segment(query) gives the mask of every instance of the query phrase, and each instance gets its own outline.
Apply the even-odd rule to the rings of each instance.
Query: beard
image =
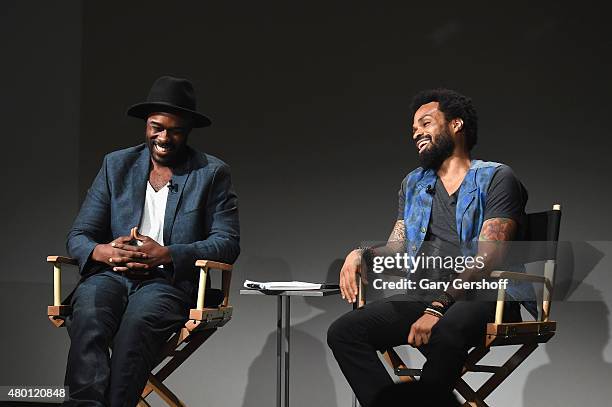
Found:
[[[158,142],[151,140],[146,140],[147,145],[152,159],[157,163],[163,166],[169,167],[173,167],[177,166],[183,162],[185,158],[186,154],[186,148],[185,144],[181,144],[171,143],[160,144],[160,146],[167,148],[169,150],[167,154],[161,154],[157,152],[155,147]]]
[[[423,168],[437,170],[447,158],[451,156],[455,147],[454,141],[446,129],[442,129],[437,137],[433,138],[430,143],[419,155],[419,160]]]

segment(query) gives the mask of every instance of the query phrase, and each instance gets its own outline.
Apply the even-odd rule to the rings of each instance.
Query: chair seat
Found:
[[[201,321],[216,322],[215,326],[223,326],[231,317],[231,309],[229,312],[227,309],[223,312],[219,313],[219,306],[223,301],[224,295],[222,290],[213,288],[206,289],[205,302],[205,307],[210,311],[206,314],[194,317],[190,315],[190,319],[196,319]],[[56,327],[60,327],[64,326],[65,318],[71,315],[72,311],[72,307],[69,305],[60,305],[58,306],[48,306],[48,318]]]
[[[487,324],[487,334],[485,344],[486,347],[493,346],[512,345],[534,343],[544,343],[551,339],[554,335],[556,330],[556,321],[549,321],[545,322],[537,321],[528,321],[530,322],[508,323],[495,324],[491,323]]]
[[[188,323],[191,321],[205,323],[207,327],[218,327],[223,325],[232,318],[233,308],[232,306],[223,306],[216,308],[205,308],[201,310],[195,309],[190,309],[189,319]]]
[[[511,336],[529,334],[534,334],[554,332],[556,329],[556,321],[549,321],[545,322],[537,321],[527,321],[529,322],[507,323],[498,324],[492,323],[487,324],[487,335],[506,336]]]

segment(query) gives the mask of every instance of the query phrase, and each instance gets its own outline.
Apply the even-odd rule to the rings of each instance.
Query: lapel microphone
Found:
[[[177,193],[178,191],[178,184],[174,183],[172,179],[170,179],[169,182],[168,188],[171,193]]]
[[[435,194],[435,190],[431,185],[427,185],[426,190],[425,192],[430,195],[434,195]]]

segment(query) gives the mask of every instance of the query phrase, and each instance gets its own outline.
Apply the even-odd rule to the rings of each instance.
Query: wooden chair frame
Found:
[[[504,308],[505,288],[500,284],[496,306],[495,321],[487,324],[486,333],[484,343],[472,349],[469,353],[462,372],[462,376],[469,372],[481,372],[494,374],[476,390],[473,390],[461,376],[456,384],[455,388],[466,401],[463,407],[489,407],[484,400],[542,343],[546,343],[553,337],[556,331],[556,322],[550,320],[550,313],[556,263],[556,246],[553,258],[546,260],[544,264],[544,275],[540,276],[506,271],[491,271],[491,277],[539,283],[543,283],[543,295],[540,314],[538,320],[516,323],[504,323],[502,319]],[[408,368],[405,363],[392,347],[383,353],[384,358],[402,382],[414,381],[422,373],[422,369]],[[502,366],[482,365],[478,364],[490,351],[492,346],[521,345],[507,360]],[[365,305],[365,288],[360,277],[358,279],[358,285],[357,308]],[[548,234],[548,240],[556,242],[558,238],[558,223],[553,237]],[[554,204],[552,210],[558,212],[560,221],[561,208],[560,204]],[[357,404],[354,398],[353,404]]]
[[[170,337],[164,346],[159,357],[160,361],[154,369],[159,368],[155,374],[151,372],[137,407],[149,406],[145,399],[149,395],[154,392],[167,404],[172,407],[182,407],[187,406],[162,382],[173,372],[219,328],[227,323],[232,317],[233,308],[229,303],[229,296],[231,279],[232,265],[208,260],[197,260],[195,264],[200,270],[197,303],[196,308],[190,310],[189,319],[181,329]],[[46,261],[53,264],[54,284],[53,305],[48,306],[48,318],[57,327],[62,327],[67,316],[71,314],[71,306],[61,304],[61,269],[63,264],[77,265],[77,260],[68,257],[58,256],[48,256]],[[222,271],[222,284],[223,300],[218,308],[208,308],[204,306],[208,271],[214,269]]]

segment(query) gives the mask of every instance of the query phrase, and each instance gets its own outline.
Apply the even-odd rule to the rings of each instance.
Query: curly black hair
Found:
[[[439,102],[439,109],[444,115],[447,121],[457,118],[463,119],[463,127],[466,146],[469,152],[477,144],[477,138],[478,116],[471,99],[455,91],[442,88],[421,91],[415,95],[412,101],[411,108],[412,113],[411,117],[413,117],[417,110],[423,105],[432,102]]]

